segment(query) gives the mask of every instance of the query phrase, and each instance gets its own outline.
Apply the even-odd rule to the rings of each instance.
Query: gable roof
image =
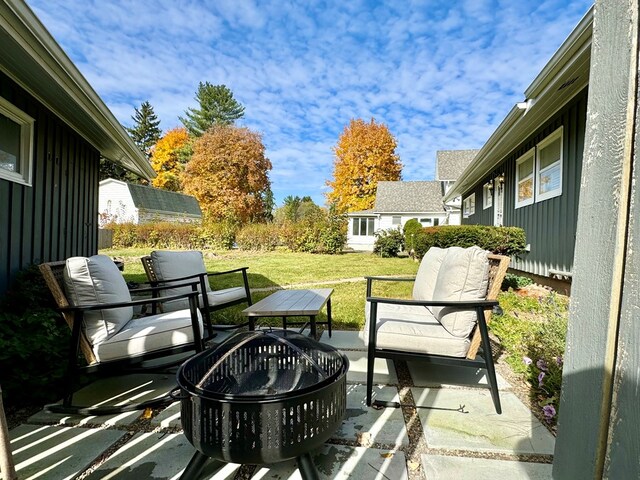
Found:
[[[136,208],[162,212],[201,216],[202,214],[199,204],[195,197],[181,193],[169,191],[141,185],[126,183]]]
[[[2,0],[0,7],[0,69],[35,98],[53,112],[98,150],[102,156],[147,179],[157,176],[145,156],[133,142],[119,122],[51,35],[23,0]]]
[[[436,180],[445,181],[453,181],[457,180],[465,169],[475,157],[479,151],[478,149],[470,149],[468,150],[440,150],[436,152]]]
[[[382,181],[378,183],[374,211],[377,213],[408,213],[431,212],[445,212],[444,206],[442,201],[443,195],[442,185],[440,181]]]

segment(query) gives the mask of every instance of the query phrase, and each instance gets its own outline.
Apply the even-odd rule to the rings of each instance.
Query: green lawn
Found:
[[[351,253],[339,255],[325,255],[283,252],[250,253],[249,252],[204,252],[206,266],[209,271],[220,271],[245,266],[249,267],[249,283],[251,288],[280,287],[286,288],[292,285],[314,283],[314,288],[333,288],[332,303],[333,326],[337,329],[359,329],[364,325],[365,280],[358,280],[332,284],[321,284],[329,281],[359,279],[368,275],[414,276],[419,264],[408,258],[383,258],[367,253]],[[139,258],[149,253],[148,249],[112,249],[99,252],[105,255],[123,257],[125,261],[124,275],[127,281],[142,282],[147,281]],[[409,282],[386,282],[376,284],[373,294],[382,296],[409,297],[413,285]],[[218,312],[213,317],[213,321],[220,324],[237,323],[243,320],[240,312],[243,307],[239,306]],[[241,280],[237,274],[223,277],[216,277],[214,288],[222,288],[239,284]],[[267,296],[270,292],[253,292],[252,297],[254,302]],[[278,319],[264,320],[260,323],[272,322],[276,326]],[[323,313],[318,321],[325,321]]]

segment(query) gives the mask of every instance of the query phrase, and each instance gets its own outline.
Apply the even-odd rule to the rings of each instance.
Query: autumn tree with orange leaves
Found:
[[[184,192],[196,197],[202,209],[211,220],[218,221],[231,217],[241,222],[246,222],[259,219],[264,215],[266,198],[270,190],[270,181],[267,172],[272,169],[272,164],[265,156],[265,149],[260,134],[247,129],[229,125],[214,125],[195,141],[193,148],[193,154],[185,170],[183,177]]]
[[[400,180],[402,167],[399,157],[395,152],[397,144],[395,139],[385,124],[377,123],[372,119],[368,123],[361,119],[352,119],[345,128],[333,150],[335,154],[333,180],[327,181],[327,185],[333,189],[327,193],[328,202],[335,206],[337,212],[341,213],[364,210],[373,208],[378,184],[379,181],[393,181]]]
[[[153,187],[174,191],[181,191],[181,178],[186,160],[184,151],[189,149],[189,137],[185,128],[175,128],[167,132],[155,145],[151,158],[151,164],[157,175],[152,182]]]

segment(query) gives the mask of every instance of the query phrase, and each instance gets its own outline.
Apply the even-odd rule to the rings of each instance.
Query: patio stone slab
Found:
[[[426,477],[430,480],[476,480],[480,478],[492,478],[498,475],[502,478],[513,480],[552,480],[552,464],[546,464],[497,460],[478,458],[459,457],[432,455],[421,455],[422,463]]]
[[[346,351],[344,352],[350,362],[349,370],[347,373],[347,381],[351,383],[366,383],[367,365],[367,352]],[[398,381],[394,365],[392,360],[377,358],[374,364],[374,374],[373,378],[374,384],[397,384]]]
[[[343,423],[333,436],[333,438],[356,441],[364,434],[371,442],[398,447],[409,444],[405,423],[401,409],[389,408],[378,410],[366,406],[366,385],[347,385],[347,410]],[[396,387],[376,386],[374,390],[374,397],[386,401],[400,401]]]
[[[148,479],[161,480],[178,479],[187,465],[195,450],[183,434],[145,433],[139,433],[115,452],[97,469],[87,477],[92,480],[117,478],[119,480],[137,480]],[[199,479],[232,480],[240,466],[236,464],[226,464],[221,467],[212,462],[205,467]]]
[[[133,374],[99,379],[75,393],[73,399],[74,403],[80,405],[98,406],[109,405],[122,405],[127,403],[153,399],[163,396],[176,385],[175,376],[171,374]],[[27,423],[39,423],[73,425],[90,425],[97,424],[111,426],[125,426],[131,424],[142,414],[141,410],[114,415],[100,416],[86,416],[51,413],[42,410],[29,418]]]
[[[404,452],[383,450],[360,447],[354,447],[325,444],[321,452],[312,457],[318,470],[320,479],[333,480],[407,480],[408,476]],[[267,480],[301,480],[302,478],[297,468],[295,460],[257,468],[252,478]]]
[[[500,452],[512,454],[553,454],[555,439],[549,432],[517,398],[512,392],[502,392],[500,396],[503,411],[502,415],[496,414],[489,390],[475,389],[433,389],[411,388],[417,406],[426,406],[432,409],[417,408],[428,446],[434,448]],[[468,414],[449,410],[457,408],[463,404]]]
[[[154,427],[167,428],[181,428],[181,421],[180,416],[181,406],[180,402],[174,402],[166,408],[153,418],[151,419],[151,423]]]
[[[74,478],[83,471],[104,451],[125,435],[125,432],[104,429],[30,425],[22,424],[10,431],[11,446],[17,473],[20,479],[35,478],[64,479]]]
[[[465,367],[461,367],[431,364],[424,362],[406,362],[415,387],[465,386],[475,386],[488,387],[488,382],[485,370]],[[498,386],[500,390],[510,389],[511,385],[496,371]]]
[[[327,331],[325,328],[320,339],[321,342],[332,346],[339,349],[360,350],[366,350],[367,347],[364,342],[359,336],[360,332],[358,331],[340,331],[333,330],[330,338]]]

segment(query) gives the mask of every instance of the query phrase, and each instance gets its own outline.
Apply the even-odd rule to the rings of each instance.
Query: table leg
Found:
[[[327,304],[327,311],[328,331],[329,336],[331,339],[332,331],[332,323],[331,304],[331,298],[329,297]]]
[[[285,316],[282,317],[283,321],[283,329],[286,330],[287,330],[287,317]]]
[[[249,325],[249,330],[251,331],[255,330],[255,317],[251,316],[248,317]]]
[[[310,319],[310,332],[311,336],[315,341],[316,337],[316,317],[317,316],[313,315],[309,317]]]

